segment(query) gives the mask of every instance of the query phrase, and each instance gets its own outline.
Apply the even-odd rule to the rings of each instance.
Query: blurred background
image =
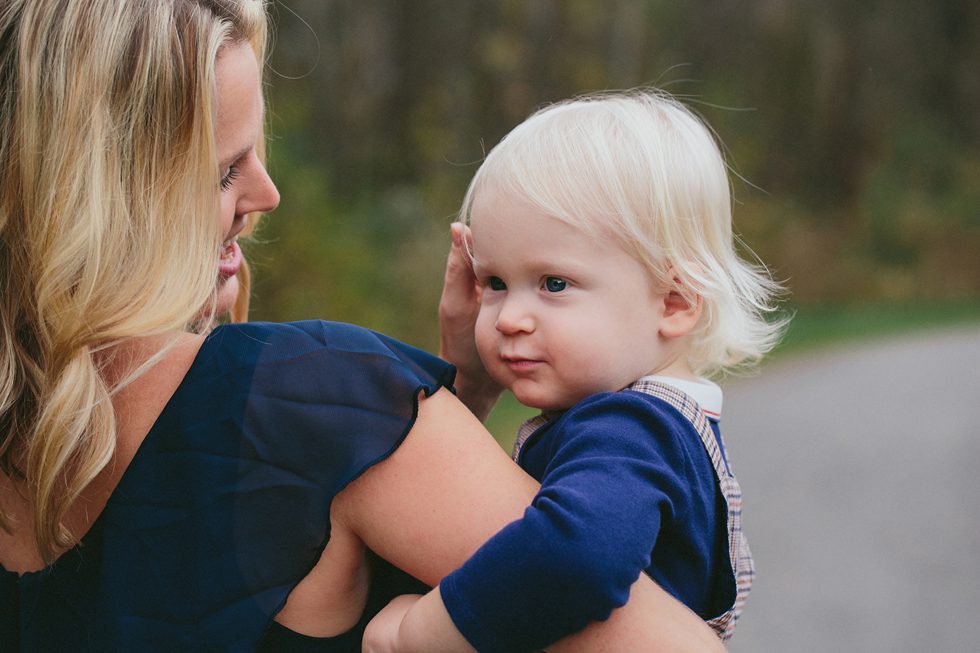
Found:
[[[434,346],[434,316],[450,222],[482,154],[538,106],[582,92],[653,84],[681,96],[714,127],[725,147],[733,175],[736,230],[792,291],[791,301],[805,314],[811,306],[825,308],[886,303],[900,313],[924,305],[978,304],[980,290],[980,5],[974,0],[828,0],[818,3],[801,0],[276,0],[275,41],[268,73],[270,162],[284,200],[260,233],[265,244],[249,251],[257,275],[256,318],[285,319],[316,315],[368,324],[424,346]]]
[[[813,587],[830,563],[792,557],[820,537],[781,538],[788,500],[799,515],[818,494],[851,506],[825,487],[844,483],[858,497],[890,483],[868,472],[880,467],[872,446],[858,459],[850,436],[813,455],[815,480],[786,485],[812,465],[802,452],[836,424],[799,433],[785,423],[751,422],[791,388],[807,388],[800,401],[819,400],[866,351],[900,365],[847,374],[852,379],[897,378],[910,351],[938,351],[930,340],[903,347],[903,334],[937,326],[967,329],[935,376],[950,380],[949,367],[961,369],[953,389],[970,392],[952,405],[975,405],[976,366],[962,348],[980,342],[980,258],[980,4],[973,0],[825,0],[819,3],[802,0],[275,0],[275,44],[268,64],[269,162],[283,196],[281,207],[265,220],[248,254],[256,280],[252,317],[274,321],[315,317],[361,323],[433,351],[437,347],[436,311],[450,224],[483,153],[538,106],[584,92],[654,84],[680,97],[718,131],[732,174],[736,232],[792,291],[785,309],[796,314],[784,345],[775,353],[772,379],[730,380],[733,426],[745,425],[753,445],[730,442],[748,498],[746,522],[762,534],[759,597],[750,600],[743,635],[737,633],[732,650],[922,650],[925,640],[904,636],[907,629],[933,637],[947,621],[932,619],[927,627],[904,612],[879,612],[875,621],[827,593],[815,594],[829,611],[819,627],[801,628],[811,604],[790,602],[787,587]],[[818,511],[817,529],[861,540],[866,526],[892,517],[883,504],[862,504],[864,512]],[[980,515],[980,485],[972,475],[949,490],[935,491],[922,501]],[[980,521],[957,522],[956,542],[977,544],[952,576],[980,587]],[[526,411],[506,399],[489,424],[505,447]],[[935,469],[962,459],[973,433],[962,419],[954,436],[948,431]],[[915,588],[870,582],[859,595],[864,605],[907,591],[915,598]],[[903,541],[897,537],[837,572],[854,577]],[[880,577],[908,576],[917,550],[899,548],[901,563],[881,568]],[[863,634],[832,644],[813,635],[848,622]],[[832,365],[822,387],[811,374]],[[791,475],[773,474],[786,461],[793,464]],[[892,639],[874,637],[878,629],[891,627]],[[957,597],[975,605],[976,589]]]

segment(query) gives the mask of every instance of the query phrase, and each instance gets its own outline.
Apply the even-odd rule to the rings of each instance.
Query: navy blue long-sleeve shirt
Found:
[[[480,653],[536,650],[599,620],[627,602],[630,587],[644,570],[659,584],[706,620],[727,610],[735,597],[735,583],[728,554],[726,508],[712,463],[694,427],[672,404],[634,390],[590,396],[538,430],[525,442],[518,461],[542,486],[523,518],[505,527],[440,584],[441,595],[457,628]],[[717,422],[711,424],[717,439]]]

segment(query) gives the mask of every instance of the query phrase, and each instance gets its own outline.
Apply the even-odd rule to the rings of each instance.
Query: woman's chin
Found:
[[[236,275],[226,278],[219,278],[216,296],[214,318],[222,318],[227,316],[235,304],[239,291],[239,282]]]
[[[201,307],[201,312],[197,314],[196,321],[200,323],[207,323],[227,317],[238,298],[238,277],[232,277],[224,278],[219,276],[218,282],[218,286],[214,296],[214,303],[209,302]]]

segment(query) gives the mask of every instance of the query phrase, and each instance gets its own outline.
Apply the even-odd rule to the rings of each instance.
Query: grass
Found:
[[[772,354],[774,359],[837,344],[888,337],[916,331],[973,323],[980,324],[980,297],[954,302],[898,302],[892,303],[874,302],[865,304],[833,306],[823,305],[801,305],[790,307],[793,318],[782,342]],[[487,427],[504,449],[510,451],[520,423],[538,412],[520,404],[509,392],[505,392],[486,422]]]
[[[798,305],[790,308],[794,315],[783,341],[772,354],[776,358],[802,351],[847,342],[876,339],[918,331],[971,323],[980,323],[980,298],[972,298],[958,301],[944,302],[874,302],[865,304],[833,306],[823,305]]]
[[[526,407],[519,403],[509,391],[506,390],[485,422],[487,428],[497,441],[508,453],[512,450],[517,431],[522,421],[536,415],[539,411]]]

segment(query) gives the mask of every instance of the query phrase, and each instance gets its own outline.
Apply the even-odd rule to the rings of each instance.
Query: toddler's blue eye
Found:
[[[487,284],[490,289],[495,291],[499,291],[506,290],[506,284],[500,278],[495,276],[491,276],[488,280]]]
[[[545,280],[545,288],[548,292],[555,293],[560,292],[566,289],[567,283],[564,279],[557,277],[547,277]]]

